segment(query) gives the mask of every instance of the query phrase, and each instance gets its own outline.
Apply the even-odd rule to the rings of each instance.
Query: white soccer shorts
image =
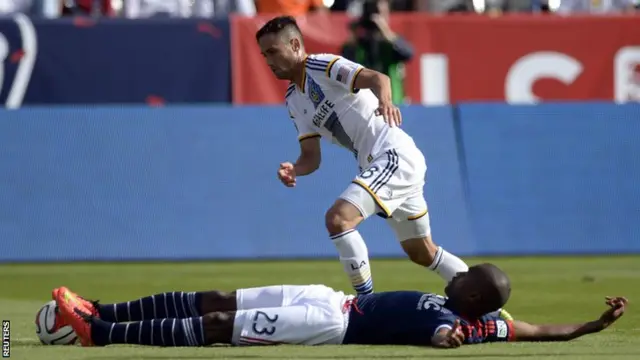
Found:
[[[429,236],[431,232],[426,200],[423,193],[427,168],[424,156],[418,148],[413,146],[409,146],[401,148],[388,150],[382,155],[372,160],[368,167],[358,175],[339,197],[357,207],[365,219],[372,215],[377,213],[385,216],[389,225],[393,228],[399,241]]]
[[[288,285],[239,289],[236,296],[238,309],[235,316],[232,345],[244,346],[289,344],[304,345],[341,344],[345,334],[348,323],[348,310],[344,304],[354,297],[321,285],[296,286]]]

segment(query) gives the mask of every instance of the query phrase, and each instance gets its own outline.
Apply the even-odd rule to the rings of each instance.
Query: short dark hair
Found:
[[[268,34],[277,34],[284,30],[289,29],[294,30],[298,35],[302,34],[294,17],[288,16],[280,16],[274,18],[270,20],[257,31],[256,36],[256,40],[260,40],[261,37]]]

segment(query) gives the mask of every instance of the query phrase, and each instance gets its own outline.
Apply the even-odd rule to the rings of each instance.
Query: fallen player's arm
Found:
[[[520,321],[514,321],[513,325],[515,336],[514,341],[537,341],[541,342],[562,341],[569,341],[582,336],[598,332],[605,328],[599,320],[579,324],[557,325],[535,325]]]
[[[300,155],[294,165],[295,173],[298,176],[302,176],[311,174],[319,168],[321,161],[320,135],[307,136],[309,137],[300,138]]]
[[[431,346],[438,348],[455,348],[459,347],[465,343],[465,337],[461,329],[461,325],[459,320],[456,320],[453,326],[443,325],[438,328],[434,334],[431,339]]]
[[[392,98],[392,93],[391,84],[389,76],[373,70],[365,68],[361,68],[361,70],[354,75],[355,79],[353,83],[354,90],[357,89],[370,89],[379,100],[391,102]]]
[[[613,298],[606,298],[606,303],[609,307],[598,320],[578,324],[560,325],[535,325],[520,321],[513,321],[514,341],[538,341],[542,342],[561,341],[569,341],[585,335],[600,332],[612,324],[624,314],[625,308],[628,301],[623,297],[617,297]]]

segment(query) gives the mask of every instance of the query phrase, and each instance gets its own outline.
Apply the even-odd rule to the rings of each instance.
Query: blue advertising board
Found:
[[[227,19],[206,21],[191,19],[152,19],[136,21],[113,19],[68,18],[55,20],[30,19],[23,15],[0,19],[0,103],[11,109],[26,105],[65,104],[180,103],[231,103],[230,46],[229,23]]]
[[[295,131],[283,107],[192,106],[156,108],[118,106],[97,108],[34,108],[0,112],[0,238],[2,242],[0,261],[286,258],[335,257],[337,253],[324,228],[324,213],[358,171],[352,155],[325,142],[322,167],[292,189],[283,187],[275,177],[279,162],[295,160],[299,152]],[[511,106],[498,103],[429,108],[414,106],[403,109],[404,126],[427,156],[428,172],[426,190],[435,241],[459,255],[498,254],[640,253],[640,190],[636,184],[640,176],[640,105],[586,104],[554,104],[534,106]],[[405,256],[384,221],[375,217],[362,224],[361,231],[373,257]]]

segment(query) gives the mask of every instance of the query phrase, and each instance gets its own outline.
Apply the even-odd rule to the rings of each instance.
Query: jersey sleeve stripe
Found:
[[[311,59],[307,59],[305,66],[307,68],[311,70],[315,70],[323,72],[325,72],[330,65],[330,62],[328,61]]]
[[[298,137],[298,141],[303,141],[309,139],[320,137],[321,135],[317,133],[308,133],[310,134],[305,134],[301,135]]]
[[[337,57],[330,61],[326,70],[326,75],[329,77],[331,77],[331,70],[336,61],[340,58]]]
[[[295,85],[294,84],[290,84],[286,91],[285,98],[285,99],[292,95],[295,89]]]
[[[351,82],[350,89],[352,93],[357,93],[359,89],[355,89],[355,83],[357,78],[360,73],[360,72],[365,68],[361,67],[360,68],[356,70],[352,78]]]
[[[391,217],[392,214],[382,201],[367,185],[362,182],[358,180],[354,180],[351,182],[361,187],[370,194],[378,207],[384,212],[387,217]]]
[[[330,61],[317,59],[307,58],[307,64],[313,64],[327,66],[329,65]]]
[[[318,71],[325,72],[327,68],[326,66],[321,66],[308,64],[307,66],[306,64],[306,68],[310,70],[314,70]]]

